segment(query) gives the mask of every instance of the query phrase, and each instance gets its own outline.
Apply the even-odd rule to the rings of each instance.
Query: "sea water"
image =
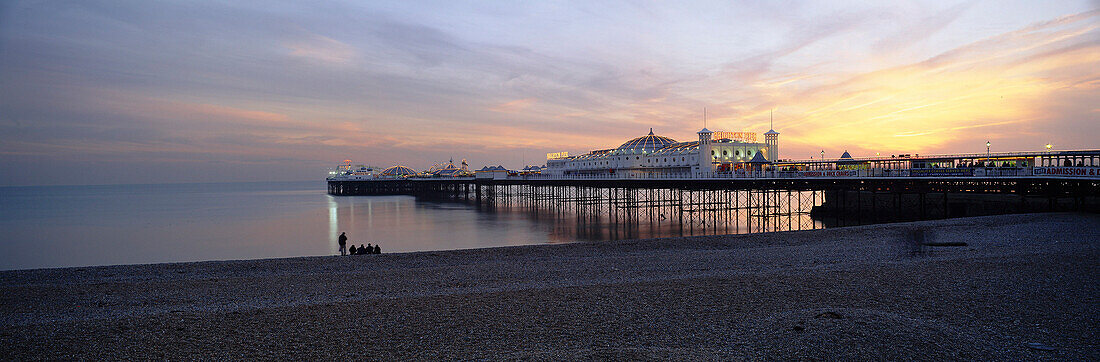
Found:
[[[429,251],[516,245],[688,235],[743,233],[761,231],[750,226],[677,223],[678,219],[650,213],[649,223],[636,219],[624,223],[611,218],[585,218],[566,211],[483,206],[475,203],[423,201],[410,196],[327,196],[325,181],[298,182],[216,183],[125,185],[0,187],[0,270],[18,269],[330,255],[338,254],[336,240],[340,232],[346,232],[352,245],[377,244],[385,252]],[[788,220],[788,229],[821,228],[820,224],[803,215]]]

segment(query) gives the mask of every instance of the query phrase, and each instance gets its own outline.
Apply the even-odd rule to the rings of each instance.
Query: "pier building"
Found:
[[[431,166],[425,173],[427,177],[466,177],[473,176],[473,172],[470,171],[466,159],[461,160],[460,166],[456,166],[451,158],[447,163],[443,163]]]
[[[749,168],[750,161],[764,159],[770,162],[778,160],[778,132],[771,130],[765,134],[765,143],[756,142],[756,134],[747,132],[715,132],[704,128],[697,133],[698,139],[693,141],[679,142],[669,137],[656,135],[651,128],[648,134],[625,142],[617,148],[591,151],[577,156],[569,156],[565,153],[550,154],[542,174],[552,177],[591,176],[608,175],[631,178],[674,177],[694,177]]]
[[[378,175],[382,177],[394,178],[398,178],[409,177],[417,175],[417,172],[411,168],[401,165],[395,165],[384,170]]]

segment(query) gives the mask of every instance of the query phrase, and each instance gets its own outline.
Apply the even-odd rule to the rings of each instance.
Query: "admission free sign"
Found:
[[[1033,173],[1035,176],[1052,176],[1073,177],[1077,177],[1100,178],[1100,167],[1035,167]]]

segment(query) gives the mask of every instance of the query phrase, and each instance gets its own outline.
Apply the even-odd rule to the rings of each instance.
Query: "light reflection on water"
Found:
[[[579,216],[576,212],[507,206],[489,207],[463,203],[420,201],[410,196],[328,196],[323,182],[18,187],[0,187],[0,269],[8,269],[284,257],[336,254],[336,237],[346,231],[352,244],[380,244],[383,252],[442,250],[514,245],[690,235],[741,233],[752,231],[821,228],[821,223],[804,214],[774,215],[767,226],[743,211],[720,216],[721,222],[699,220],[680,223],[668,214],[657,212],[612,218],[605,214]]]

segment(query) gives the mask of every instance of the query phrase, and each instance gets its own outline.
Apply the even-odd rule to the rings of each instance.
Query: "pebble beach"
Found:
[[[1061,213],[992,216],[774,233],[595,242],[412,253],[0,271],[0,355],[4,360],[139,359],[346,359],[387,360],[410,359],[636,359],[1023,360],[1100,360],[1100,215]]]

